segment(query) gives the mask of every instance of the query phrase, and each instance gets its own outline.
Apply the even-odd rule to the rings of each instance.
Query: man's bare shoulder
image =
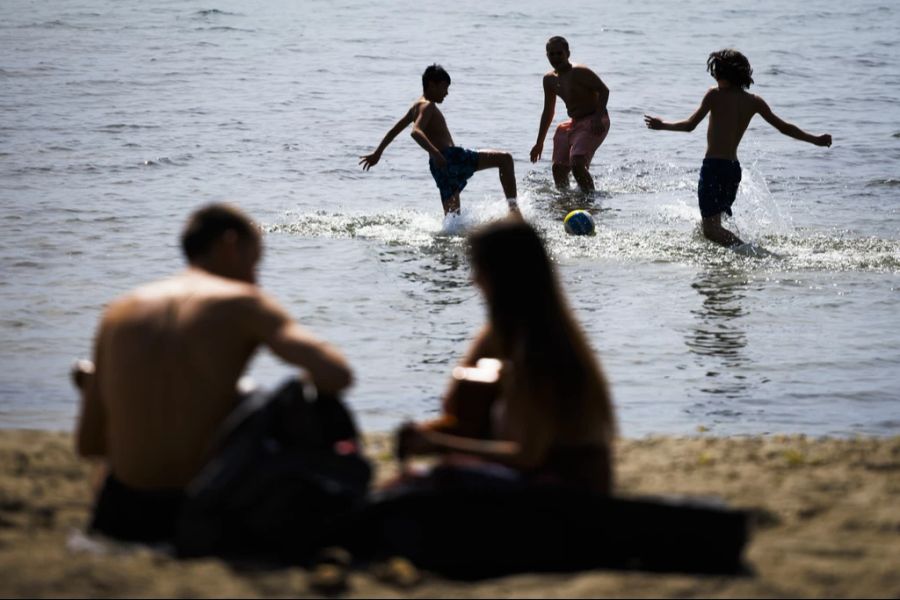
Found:
[[[184,273],[168,278],[144,284],[110,302],[107,308],[105,318],[109,320],[118,320],[129,317],[138,317],[149,314],[160,307],[180,302],[242,306],[248,308],[261,306],[268,301],[266,295],[255,285],[240,281],[217,276],[198,270],[191,269]]]
[[[559,79],[558,75],[554,70],[550,70],[543,75],[542,80],[542,86],[545,92],[555,92],[558,84]]]
[[[148,284],[137,290],[148,294],[205,296],[238,297],[256,297],[260,295],[261,291],[258,286],[239,280],[215,275],[200,269],[191,268],[173,277]]]
[[[594,70],[583,64],[577,63],[572,63],[572,70],[573,76],[579,79],[588,78],[597,78],[598,76]]]

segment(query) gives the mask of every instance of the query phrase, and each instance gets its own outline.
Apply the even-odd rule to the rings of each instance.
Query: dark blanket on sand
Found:
[[[421,567],[453,577],[471,579],[521,572],[571,571],[601,567],[708,573],[740,573],[741,555],[747,540],[747,513],[693,501],[610,498],[554,486],[528,487],[483,484],[455,487],[403,486],[366,496],[370,470],[356,449],[359,436],[350,414],[336,397],[318,397],[293,380],[268,395],[249,398],[229,422],[215,458],[191,487],[175,543],[182,556],[216,555],[303,563],[312,560],[318,550],[328,545],[346,545],[360,561],[403,555]]]
[[[395,555],[405,556],[423,568],[451,577],[473,579],[523,572],[567,572],[598,568],[632,569],[700,573],[743,573],[742,553],[748,538],[748,513],[707,504],[694,500],[632,499],[603,497],[560,488],[537,488],[526,491],[398,491],[375,497],[364,510],[356,536],[349,536],[359,554],[380,557]]]

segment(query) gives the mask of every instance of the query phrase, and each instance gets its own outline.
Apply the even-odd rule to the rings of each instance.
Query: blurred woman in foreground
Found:
[[[522,220],[509,219],[491,224],[471,236],[471,258],[474,280],[487,302],[489,321],[474,341],[462,364],[454,370],[454,377],[444,399],[444,417],[431,423],[403,425],[398,435],[397,452],[401,461],[411,455],[444,454],[444,466],[479,465],[521,483],[549,483],[607,494],[611,492],[615,422],[607,382],[565,300],[543,244],[535,230]]]

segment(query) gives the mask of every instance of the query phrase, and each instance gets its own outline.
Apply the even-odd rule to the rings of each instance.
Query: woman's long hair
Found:
[[[524,407],[531,414],[545,415],[554,421],[557,428],[566,423],[603,423],[605,441],[611,442],[615,427],[607,383],[595,357],[568,307],[541,239],[535,230],[523,221],[508,219],[488,225],[471,236],[471,259],[474,271],[484,290],[488,305],[491,328],[505,355],[513,362],[514,388],[533,405]]]

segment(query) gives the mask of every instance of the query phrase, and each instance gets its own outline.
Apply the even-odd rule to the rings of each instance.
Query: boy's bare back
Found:
[[[645,115],[644,119],[649,129],[692,132],[706,116],[710,115],[707,134],[707,149],[705,157],[737,160],[737,149],[748,126],[754,115],[759,114],[770,124],[783,134],[815,145],[830,147],[832,142],[831,136],[827,134],[817,136],[807,133],[796,126],[786,122],[773,113],[769,106],[760,96],[752,94],[726,80],[719,80],[716,85],[708,90],[697,110],[687,119],[677,122],[666,122],[657,117]]]
[[[706,103],[710,114],[707,135],[707,151],[705,157],[737,160],[737,149],[746,130],[754,115],[759,114],[770,124],[784,134],[820,146],[831,146],[831,135],[814,136],[807,134],[798,128],[785,122],[774,114],[764,100],[759,96],[751,93],[725,82],[720,82],[717,87],[710,88],[701,106]]]
[[[707,149],[705,157],[737,160],[737,148],[750,122],[757,111],[758,97],[743,90],[729,86],[727,87],[713,87],[708,91],[704,101],[709,107],[709,121],[707,133]]]

